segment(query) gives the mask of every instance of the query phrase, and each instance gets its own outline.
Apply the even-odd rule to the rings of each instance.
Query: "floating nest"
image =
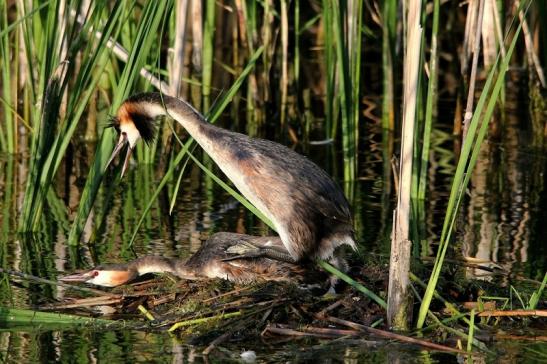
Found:
[[[290,336],[298,336],[297,331],[302,331],[305,336],[328,338],[344,336],[348,332],[333,330],[333,324],[324,319],[329,315],[368,326],[381,324],[386,311],[376,303],[352,288],[342,283],[337,286],[337,294],[327,293],[327,289],[318,285],[299,286],[295,283],[266,281],[247,285],[238,285],[222,279],[195,281],[180,280],[170,275],[161,275],[109,290],[93,290],[97,295],[84,297],[75,291],[66,296],[64,301],[47,308],[81,315],[115,319],[127,319],[148,321],[149,330],[168,330],[197,343],[205,344],[216,336],[225,334],[231,336],[226,340],[243,340],[257,337]],[[364,268],[357,276],[362,278],[357,280],[378,292],[386,291],[387,277],[376,268]],[[365,277],[377,277],[375,281]]]
[[[120,319],[143,323],[139,328],[154,331],[168,331],[181,338],[187,343],[206,348],[202,353],[207,354],[221,344],[244,342],[256,342],[257,337],[270,344],[277,344],[298,339],[327,339],[348,340],[356,345],[379,346],[387,343],[386,339],[402,341],[436,350],[463,353],[462,351],[427,341],[401,335],[384,330],[385,309],[349,285],[338,284],[336,294],[328,293],[326,289],[317,285],[300,286],[294,283],[265,281],[249,285],[239,285],[223,280],[184,281],[168,275],[162,275],[153,279],[143,280],[107,291],[97,291],[94,297],[69,297],[49,309],[81,315],[98,316],[115,320]],[[369,266],[350,273],[355,280],[376,292],[385,292],[387,288],[387,270],[380,267]]]

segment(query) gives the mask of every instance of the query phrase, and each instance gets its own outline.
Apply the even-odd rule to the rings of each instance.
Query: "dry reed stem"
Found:
[[[191,5],[192,21],[191,25],[192,29],[192,62],[194,69],[201,72],[202,66],[202,58],[203,36],[203,23],[202,4],[201,0],[191,0]]]
[[[178,0],[176,3],[175,38],[172,55],[169,59],[170,61],[170,92],[171,96],[178,97],[180,96],[182,79],[184,66],[184,48],[186,41],[186,28],[189,5],[189,0]]]
[[[478,316],[483,317],[521,317],[530,316],[547,317],[547,310],[489,310],[478,313]]]
[[[98,306],[113,305],[118,304],[123,302],[124,297],[117,295],[110,296],[103,296],[88,298],[81,299],[77,299],[72,303],[61,304],[57,304],[45,306],[41,306],[40,309],[54,310],[67,309],[82,308]]]
[[[290,328],[286,328],[270,325],[268,325],[262,332],[261,336],[264,336],[269,333],[273,334],[296,337],[306,337],[329,338],[336,338],[344,336],[356,336],[360,335],[359,331],[353,330],[326,329],[318,328],[308,328],[309,331],[301,331]]]
[[[410,305],[409,278],[411,241],[409,240],[410,222],[410,202],[412,182],[412,173],[414,133],[417,99],[418,76],[420,65],[421,41],[422,29],[420,23],[421,0],[414,0],[409,3],[408,17],[407,46],[404,68],[404,96],[400,172],[398,202],[393,227],[390,261],[387,315],[389,326],[401,330],[407,330],[409,324],[408,316]]]
[[[478,12],[478,17],[475,29],[475,41],[473,50],[473,54],[472,67],[471,72],[466,106],[463,123],[463,132],[462,141],[465,141],[467,134],[470,122],[473,116],[474,98],[475,86],[477,74],[478,63],[478,59],[480,51],[480,37],[478,37],[482,28],[482,23],[484,11],[484,6],[485,0],[480,0]]]
[[[515,335],[501,334],[497,334],[493,337],[497,340],[510,340],[519,341],[523,340],[532,341],[538,341],[547,342],[547,336],[540,336],[542,335],[534,336],[525,336]]]
[[[403,342],[419,345],[430,349],[448,352],[463,354],[467,354],[466,352],[461,350],[424,340],[410,337],[383,330],[378,329],[369,327],[353,322],[333,317],[327,317],[326,320],[335,323],[339,324],[362,331],[370,333],[370,334],[389,339],[397,340]]]
[[[467,10],[463,44],[462,50],[460,70],[461,74],[465,76],[467,74],[469,58],[472,51],[471,51],[476,40],[476,27],[478,8],[478,0],[469,0],[467,3],[468,8]]]
[[[533,65],[536,71],[541,84],[543,88],[547,87],[545,76],[538,56],[534,48],[534,44],[530,30],[523,11],[521,9],[519,12],[519,18],[522,25],[522,30],[524,37],[527,54],[529,61],[529,63]],[[521,3],[517,0],[515,3],[515,8],[519,9]]]
[[[483,62],[486,69],[487,69],[495,62],[498,52],[496,30],[496,23],[494,15],[496,8],[493,0],[484,0],[484,6],[481,30],[481,35],[483,51]]]

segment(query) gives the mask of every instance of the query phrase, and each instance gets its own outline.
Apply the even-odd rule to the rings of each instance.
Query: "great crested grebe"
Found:
[[[221,232],[213,235],[186,261],[151,255],[142,257],[125,264],[117,264],[98,266],[85,272],[68,275],[59,279],[64,282],[84,282],[105,287],[115,287],[129,282],[142,275],[149,273],[170,273],[184,279],[196,280],[206,278],[222,278],[238,283],[247,283],[264,280],[272,281],[303,281],[306,269],[302,266],[265,258],[249,258],[224,260],[231,257],[226,251],[232,246],[245,242],[252,243],[255,247],[268,249],[272,247],[284,250],[284,246],[278,237],[259,237],[233,233]]]
[[[337,247],[345,244],[355,248],[350,210],[347,200],[340,189],[328,174],[307,158],[280,144],[266,140],[254,138],[217,127],[207,122],[203,116],[185,101],[157,93],[141,93],[128,98],[120,107],[113,121],[113,125],[120,135],[109,162],[128,144],[128,148],[121,175],[126,169],[131,152],[139,138],[143,138],[145,142],[149,142],[155,138],[157,132],[156,117],[167,114],[182,125],[249,201],[272,221],[286,249],[285,254],[293,263],[317,258],[331,260],[336,266],[341,264],[333,254]]]

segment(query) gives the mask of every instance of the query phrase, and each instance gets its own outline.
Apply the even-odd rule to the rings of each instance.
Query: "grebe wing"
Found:
[[[222,260],[228,257],[226,251],[229,247],[245,241],[251,242],[258,247],[273,247],[285,249],[279,237],[275,236],[261,237],[225,232],[220,232],[211,236],[189,259],[184,265],[200,275],[212,278],[216,277],[226,279],[238,283],[249,283],[254,281],[267,280],[276,280],[281,281],[297,279],[304,274],[306,268],[296,265],[265,258],[242,259],[238,259],[227,261]]]
[[[257,139],[250,139],[254,142],[251,146],[243,138],[234,157],[239,163],[239,169],[245,177],[246,183],[259,198],[267,204],[278,206],[265,206],[269,209],[280,208],[284,201],[288,201],[285,205],[292,205],[294,201],[299,201],[308,208],[316,211],[328,218],[341,222],[351,224],[351,215],[348,203],[340,188],[327,173],[306,157],[284,146],[267,140]]]

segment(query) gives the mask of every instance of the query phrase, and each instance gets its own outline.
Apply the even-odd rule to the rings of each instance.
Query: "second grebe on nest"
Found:
[[[233,233],[221,232],[213,235],[186,261],[151,255],[142,257],[127,263],[98,266],[85,272],[68,275],[59,279],[64,282],[84,282],[105,287],[113,287],[125,284],[146,273],[171,273],[181,278],[193,280],[207,278],[220,278],[239,283],[247,283],[264,280],[271,281],[304,281],[305,268],[299,265],[279,261],[266,258],[256,258],[232,259],[227,250],[231,247],[244,243],[250,243],[259,249],[273,249],[284,250],[281,240],[277,237],[259,237]]]
[[[336,265],[342,268],[343,262],[332,255],[339,245],[348,245],[355,249],[351,216],[348,203],[341,190],[328,174],[307,158],[280,144],[266,140],[254,138],[217,127],[207,122],[203,116],[185,101],[157,93],[145,93],[131,96],[120,106],[113,124],[120,136],[109,162],[128,144],[128,148],[122,171],[122,176],[127,166],[129,157],[139,138],[143,138],[147,142],[153,141],[157,133],[157,116],[168,115],[180,123],[214,161],[245,197],[268,218],[272,221],[285,248],[278,255],[285,255],[284,259],[299,262],[316,258],[330,260]]]

